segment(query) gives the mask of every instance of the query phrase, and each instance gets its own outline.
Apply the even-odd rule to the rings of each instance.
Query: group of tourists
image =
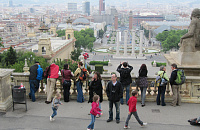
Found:
[[[117,72],[121,75],[119,81],[117,81],[117,74],[112,74],[110,83],[109,81],[106,88],[106,93],[108,98],[109,104],[109,117],[107,123],[113,121],[113,105],[115,105],[116,111],[116,123],[120,123],[120,104],[122,105],[124,104],[123,95],[123,91],[125,88],[126,94],[125,104],[129,106],[128,116],[125,123],[124,127],[125,129],[129,128],[128,123],[132,114],[141,126],[145,126],[148,124],[142,122],[139,117],[137,113],[136,107],[138,94],[138,90],[133,90],[130,97],[129,92],[130,94],[130,84],[132,83],[131,72],[134,68],[126,62],[122,62],[117,68]],[[83,82],[90,73],[84,67],[82,62],[78,62],[78,67],[74,73],[74,75],[72,73],[69,69],[69,65],[65,63],[63,71],[61,70],[63,89],[64,102],[69,102],[70,89],[71,83],[71,78],[74,76],[77,89],[77,102],[81,103],[84,102],[84,98],[82,88]],[[99,72],[95,72],[89,85],[89,99],[88,103],[92,103],[92,108],[90,112],[91,116],[91,122],[87,129],[90,130],[94,129],[94,123],[96,117],[100,117],[103,113],[101,111],[101,103],[103,100],[103,92],[102,81],[101,76]],[[58,107],[63,104],[60,102],[61,94],[56,92],[55,98],[51,99],[55,86],[56,80],[59,76],[58,74],[59,70],[59,66],[53,63],[49,66],[45,70],[42,76],[47,78],[47,84],[46,88],[47,96],[46,104],[52,103],[52,107],[53,113],[50,117],[50,121],[55,121],[54,117],[57,115],[57,111]],[[181,104],[180,89],[180,85],[176,83],[177,73],[178,69],[176,64],[172,64],[171,67],[172,71],[170,79],[168,77],[166,73],[166,66],[161,66],[157,74],[160,78],[165,80],[166,82],[169,81],[171,86],[172,86],[173,98],[172,106],[180,106]],[[37,77],[41,77],[40,66],[38,61],[34,65],[30,67],[30,75],[29,79],[30,85],[30,91],[29,96],[34,103],[35,99],[35,92],[37,92],[41,78],[40,79]],[[140,88],[141,94],[141,106],[144,107],[145,103],[146,93],[148,85],[147,76],[148,72],[146,64],[142,64],[138,72],[139,76],[136,81],[137,86]],[[160,81],[160,87],[158,84],[158,94],[156,99],[157,105],[166,106],[165,99],[166,84],[162,85]]]

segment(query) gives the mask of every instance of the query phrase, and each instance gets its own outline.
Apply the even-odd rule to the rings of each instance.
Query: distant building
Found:
[[[11,0],[9,0],[9,7],[13,7],[13,1]]]
[[[105,0],[99,0],[99,15],[104,14],[105,14]]]
[[[83,13],[84,14],[88,15],[89,17],[90,13],[90,2],[88,1],[84,1],[82,5]]]
[[[70,12],[74,11],[77,11],[77,3],[68,3],[68,11],[72,11]]]
[[[30,8],[30,13],[35,13],[35,9],[34,8]]]
[[[143,13],[145,14],[135,15],[133,17],[133,25],[136,26],[140,26],[141,22],[146,21],[146,22],[153,21],[163,21],[164,19],[165,18],[161,15],[154,14],[148,13]]]

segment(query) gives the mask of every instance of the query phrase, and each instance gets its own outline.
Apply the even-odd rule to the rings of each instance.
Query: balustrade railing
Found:
[[[180,89],[181,94],[182,98],[182,102],[200,103],[200,91],[197,90],[200,88],[200,77],[196,77],[188,76],[186,81],[182,86]],[[155,80],[156,76],[149,76],[148,79],[148,86],[146,94],[146,101],[156,101],[157,92],[158,88],[155,85]],[[30,91],[29,79],[29,75],[28,75],[24,73],[13,73],[12,76],[12,85],[20,85],[21,83],[22,82],[25,86],[27,90],[27,96]],[[104,100],[107,100],[106,91],[106,87],[108,83],[111,79],[111,76],[109,75],[100,75],[102,76],[103,94]],[[40,83],[40,88],[38,92],[36,94],[36,98],[46,98],[46,91],[45,93],[46,84],[44,80],[43,79]],[[89,95],[89,89],[88,82],[91,81],[92,77],[91,75],[90,75],[87,81],[83,83],[83,92],[86,99],[88,99]],[[70,98],[72,99],[76,99],[77,94],[75,82],[74,83],[75,80],[73,76],[72,81],[72,83],[70,91]],[[60,77],[58,78],[55,87],[54,92],[55,94],[57,90],[58,91],[62,94],[63,94],[62,80],[62,76],[58,76]],[[172,94],[171,87],[168,82],[166,89],[166,94],[165,92],[166,98],[165,97],[167,103],[168,102],[172,100]],[[136,89],[139,91],[139,96],[140,94],[140,90],[139,89],[136,85],[137,84],[132,83],[131,85],[130,92],[131,94],[131,90]],[[136,80],[136,76],[132,76],[132,80],[134,81]],[[140,100],[140,96],[138,98],[139,102]],[[125,92],[124,90],[124,94],[125,96]]]

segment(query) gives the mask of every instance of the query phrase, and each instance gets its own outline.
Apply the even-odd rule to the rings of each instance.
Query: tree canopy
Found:
[[[55,32],[58,34],[58,38],[59,37],[65,36],[65,30],[59,30]]]
[[[173,48],[177,48],[177,49],[179,48],[178,44],[180,43],[180,39],[183,35],[187,33],[187,30],[173,30],[169,31],[163,31],[163,32],[158,34],[156,37],[157,40],[161,42],[162,47],[164,51],[167,51]]]

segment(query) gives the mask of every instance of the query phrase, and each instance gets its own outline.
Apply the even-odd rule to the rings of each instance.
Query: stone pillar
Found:
[[[116,48],[116,54],[118,57],[120,53],[119,52],[119,30],[117,30],[116,39],[116,45],[117,43]]]
[[[119,29],[118,28],[118,14],[115,14],[115,18],[114,23],[115,30]]]
[[[130,11],[129,16],[129,30],[132,30],[133,22],[133,16],[132,11]]]
[[[23,69],[24,73],[25,73],[29,74],[30,72],[29,73],[29,68],[27,64],[27,59],[25,59],[25,64]]]
[[[12,71],[13,73],[14,69],[0,69],[0,111],[7,111],[12,105],[12,100],[11,85],[11,76],[10,78]]]
[[[128,37],[127,34],[128,36],[128,31],[126,29],[124,32],[124,56],[127,56],[127,41]]]
[[[142,52],[143,48],[142,50],[143,45],[142,47],[143,43],[143,37],[144,31],[142,30],[140,30],[140,45],[139,56],[143,56]]]
[[[132,54],[130,55],[135,56],[135,30],[131,30],[132,36]]]

